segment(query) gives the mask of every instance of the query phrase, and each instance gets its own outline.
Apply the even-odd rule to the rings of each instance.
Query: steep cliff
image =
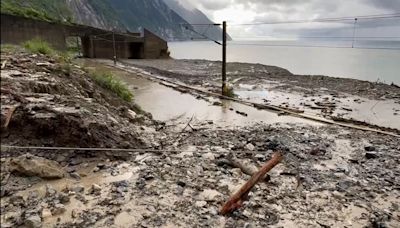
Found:
[[[167,40],[186,40],[200,36],[186,29],[182,24],[195,23],[212,23],[207,17],[197,9],[191,10],[186,9],[177,2],[169,0],[70,0],[33,0],[29,1],[19,0],[1,0],[1,11],[7,13],[22,15],[28,17],[50,21],[60,21],[66,23],[74,23],[83,24],[106,29],[114,29],[122,31],[136,31],[145,28],[157,34]],[[221,39],[221,32],[219,27],[213,27],[208,29],[206,35],[213,39]],[[203,33],[205,28],[192,27],[200,33]]]

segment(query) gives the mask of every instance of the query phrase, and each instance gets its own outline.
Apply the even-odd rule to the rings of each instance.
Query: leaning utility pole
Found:
[[[114,55],[113,57],[114,63],[115,66],[117,62],[116,50],[115,37],[115,33],[114,30],[112,34],[113,38],[113,47]]]
[[[226,25],[226,21],[223,21],[223,32],[222,37],[223,45],[222,43],[223,48],[222,59],[222,95],[226,95],[227,90],[226,85],[226,52],[227,40]]]

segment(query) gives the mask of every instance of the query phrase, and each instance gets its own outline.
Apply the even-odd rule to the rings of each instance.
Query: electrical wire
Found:
[[[212,41],[217,44],[220,45],[222,45],[220,42],[209,37],[196,31],[195,30],[190,28],[189,26],[185,26],[185,30],[186,29],[195,33],[196,34],[197,34],[206,39]]]
[[[357,20],[371,20],[376,19],[374,20],[381,19],[387,19],[400,18],[400,11],[399,13],[389,14],[371,15],[357,16],[351,17],[321,18],[305,20],[295,20],[281,21],[261,22],[250,23],[236,24],[231,24],[228,26],[248,26],[263,25],[284,24],[308,23],[321,22],[337,22],[354,21],[357,17]]]
[[[374,49],[393,50],[400,50],[400,46],[399,48],[389,47],[362,47],[352,46],[354,47],[348,46],[334,46],[314,45],[302,45],[292,44],[294,45],[288,44],[261,44],[243,43],[228,43],[228,45],[233,46],[252,46],[271,47],[299,47],[318,48],[329,48],[348,49]]]

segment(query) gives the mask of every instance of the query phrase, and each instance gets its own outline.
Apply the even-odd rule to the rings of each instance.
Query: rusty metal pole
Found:
[[[114,55],[113,57],[114,63],[115,66],[117,62],[116,49],[115,34],[115,32],[112,33],[113,37],[113,47]]]
[[[226,45],[227,40],[227,36],[226,29],[227,31],[226,21],[223,21],[223,32],[222,37],[223,45],[222,43],[223,48],[222,59],[222,95],[226,95],[226,59],[226,49],[227,43]]]

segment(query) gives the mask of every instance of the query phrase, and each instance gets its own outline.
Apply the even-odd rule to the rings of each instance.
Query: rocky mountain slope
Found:
[[[187,29],[181,24],[194,23],[209,23],[211,22],[203,13],[196,9],[191,10],[183,8],[177,1],[161,0],[154,0],[150,1],[142,0],[67,0],[51,1],[47,0],[43,1],[39,0],[26,1],[18,0],[1,0],[1,12],[6,13],[10,13],[39,19],[72,23],[83,24],[106,29],[116,29],[122,31],[137,31],[143,28],[149,29],[167,40],[187,40],[199,36]],[[207,36],[213,39],[221,39],[221,30],[218,26],[207,30]],[[204,28],[190,28],[202,33],[204,32]]]
[[[177,0],[164,0],[164,1],[168,6],[182,17],[187,21],[192,24],[205,24],[222,23],[220,22],[214,22],[209,19],[204,13],[197,9],[193,7],[192,8],[188,8],[184,6]],[[194,29],[198,32],[204,35],[213,39],[221,40],[222,32],[222,31],[221,27],[215,26],[194,26]],[[230,40],[231,38],[228,34],[228,39]],[[198,36],[194,37],[194,38],[198,37],[201,38]]]

